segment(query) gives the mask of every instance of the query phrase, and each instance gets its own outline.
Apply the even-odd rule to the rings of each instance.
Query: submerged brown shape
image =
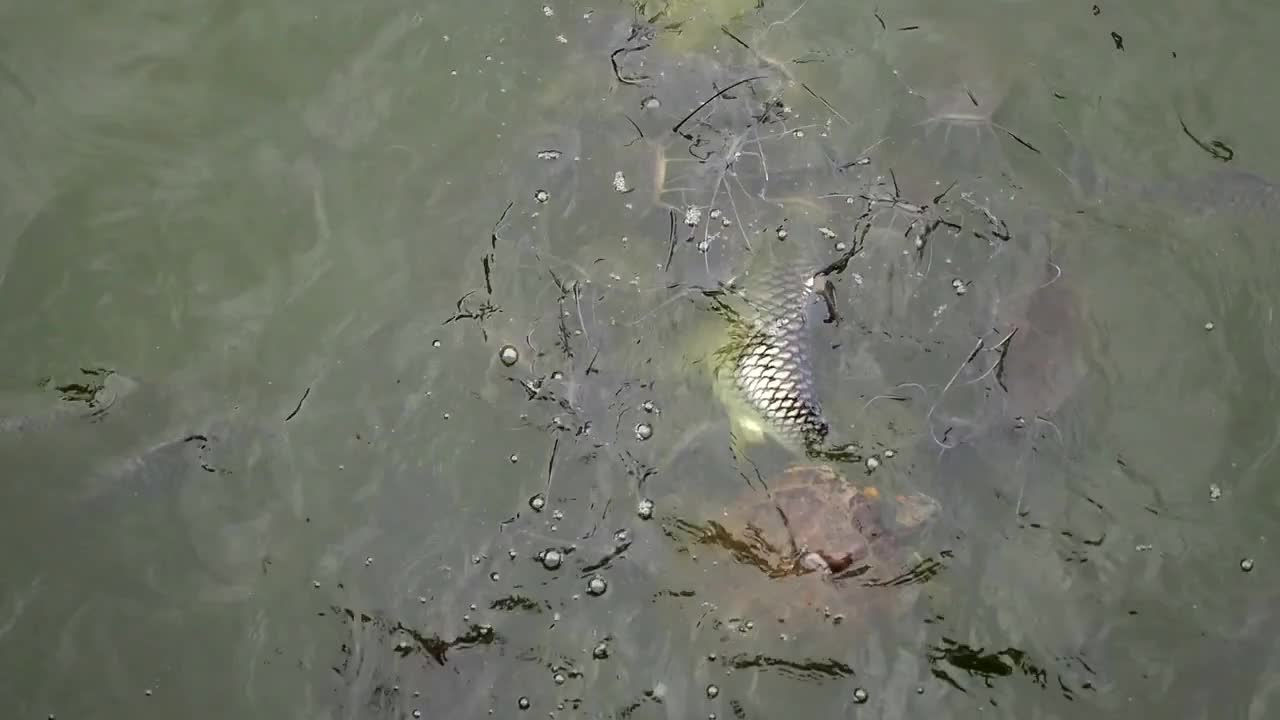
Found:
[[[1013,418],[1047,417],[1065,403],[1074,393],[1083,380],[1086,368],[1082,357],[1083,311],[1081,299],[1070,283],[1061,278],[1034,291],[1018,325],[1011,350],[1004,359],[1001,380],[1008,395],[1006,415]]]
[[[728,549],[739,562],[758,568],[773,584],[750,594],[765,610],[784,616],[795,610],[818,610],[845,615],[858,614],[873,605],[893,607],[900,596],[896,584],[909,584],[913,574],[903,543],[915,531],[926,525],[940,509],[937,501],[920,493],[887,497],[876,488],[856,486],[827,464],[807,464],[790,467],[768,482],[768,492],[754,492],[729,507],[719,522],[709,524],[702,541]]]

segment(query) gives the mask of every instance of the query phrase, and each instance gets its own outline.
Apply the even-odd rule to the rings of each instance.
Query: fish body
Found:
[[[812,313],[825,280],[803,264],[781,266],[749,278],[742,289],[736,291],[741,309],[721,300],[716,310],[729,322],[729,339],[716,353],[715,373],[718,388],[739,434],[748,442],[759,442],[765,434],[772,436],[788,447],[807,450],[823,445],[829,430],[818,396],[811,359],[811,331]]]

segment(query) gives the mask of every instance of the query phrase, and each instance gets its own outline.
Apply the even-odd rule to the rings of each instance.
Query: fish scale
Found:
[[[731,363],[734,386],[748,404],[786,440],[809,448],[822,444],[829,429],[817,396],[809,350],[807,310],[817,297],[812,270],[798,265],[772,270],[750,279],[741,295],[747,306],[747,312],[733,318],[729,344],[725,348],[723,357]]]

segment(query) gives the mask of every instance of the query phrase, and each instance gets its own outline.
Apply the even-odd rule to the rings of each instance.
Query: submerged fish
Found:
[[[79,420],[94,421],[109,412],[117,401],[133,393],[140,386],[137,381],[108,369],[86,369],[81,371],[81,381],[54,386],[50,383],[49,388],[59,395],[55,398],[24,398],[24,400],[37,400],[40,407],[33,409],[26,406],[31,402],[23,402],[21,410],[9,407],[9,402],[0,399],[0,435],[24,435],[51,431]]]
[[[767,433],[791,448],[818,449],[826,440],[829,430],[816,390],[811,359],[810,314],[819,297],[828,300],[826,279],[803,264],[785,264],[749,278],[744,288],[731,291],[741,299],[742,310],[725,300],[727,293],[714,296],[715,311],[729,323],[729,340],[716,351],[713,369],[718,393],[729,410],[738,435],[748,442],[760,442]]]

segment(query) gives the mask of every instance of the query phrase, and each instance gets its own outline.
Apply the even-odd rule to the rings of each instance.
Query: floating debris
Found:
[[[592,651],[593,658],[600,660],[607,659],[609,656],[609,651],[607,643],[602,641],[595,645]]]
[[[957,278],[952,280],[952,286],[955,291],[956,295],[960,296],[966,294],[967,290],[967,285],[962,279]]]
[[[549,161],[556,160],[562,157],[562,152],[555,149],[545,149],[537,152],[535,156],[539,159]]]
[[[874,456],[868,456],[865,461],[865,465],[868,472],[872,472],[878,468],[880,464],[880,460]]]
[[[637,515],[643,520],[648,520],[652,518],[654,510],[654,502],[647,498],[640,501],[637,508]]]
[[[1211,483],[1209,487],[1209,498],[1211,502],[1215,502],[1220,499],[1222,495],[1222,491],[1219,485],[1215,483]]]
[[[616,192],[623,194],[631,192],[632,188],[629,186],[624,174],[622,171],[616,171],[613,181],[613,187]]]
[[[883,452],[883,456],[888,459],[895,457],[896,451],[892,449],[887,449]]]
[[[1211,321],[1204,323],[1204,329],[1207,331],[1211,331],[1215,328],[1215,324]]]
[[[653,434],[653,428],[651,424],[642,422],[636,425],[635,430],[636,438],[641,441],[645,441],[651,438]]]
[[[686,210],[684,217],[684,223],[689,227],[695,227],[700,223],[702,211],[699,207],[690,205]]]

